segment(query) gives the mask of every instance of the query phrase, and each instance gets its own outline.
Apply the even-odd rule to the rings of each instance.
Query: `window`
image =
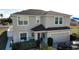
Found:
[[[56,17],[55,20],[55,24],[58,24],[58,17]]]
[[[24,20],[19,17],[18,18],[18,25],[28,25],[28,21],[29,20],[25,19]]]
[[[60,17],[59,24],[62,24],[62,17]]]
[[[41,21],[37,20],[37,24],[38,23]]]
[[[40,23],[40,17],[38,16],[36,16],[36,23]]]
[[[27,40],[27,33],[20,33],[20,40]]]
[[[24,25],[27,25],[28,23],[28,21],[24,21]]]
[[[18,24],[21,25],[23,25],[23,21],[18,20]]]
[[[55,24],[62,24],[63,22],[63,18],[61,17],[55,17]]]

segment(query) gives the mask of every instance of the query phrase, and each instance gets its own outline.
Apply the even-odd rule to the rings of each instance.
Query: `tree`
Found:
[[[3,14],[0,14],[0,17],[3,18]]]

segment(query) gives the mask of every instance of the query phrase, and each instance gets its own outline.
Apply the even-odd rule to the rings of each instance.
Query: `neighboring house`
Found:
[[[52,47],[53,46],[57,45],[57,43],[62,42],[67,42],[67,44],[70,40],[70,26],[69,28],[70,24],[70,15],[65,14],[57,12],[51,11],[47,11],[35,9],[27,9],[29,10],[20,11],[22,12],[17,12],[11,15],[11,18],[13,22],[13,41],[14,43],[18,42],[29,41],[31,39],[39,40],[41,37],[41,41],[46,42],[44,43],[49,44],[50,41]],[[51,38],[53,39],[50,39]]]
[[[76,20],[72,19],[71,20],[70,25],[73,26],[77,26],[78,22]]]
[[[79,26],[79,18],[72,18],[70,24],[72,26]]]

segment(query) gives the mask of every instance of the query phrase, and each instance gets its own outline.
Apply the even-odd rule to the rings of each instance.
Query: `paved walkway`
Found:
[[[8,40],[6,47],[5,51],[6,50],[12,50],[12,48],[10,46],[10,40]]]

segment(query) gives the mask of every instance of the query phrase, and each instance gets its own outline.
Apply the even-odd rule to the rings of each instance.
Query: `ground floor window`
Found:
[[[27,33],[20,33],[20,40],[27,40]]]

